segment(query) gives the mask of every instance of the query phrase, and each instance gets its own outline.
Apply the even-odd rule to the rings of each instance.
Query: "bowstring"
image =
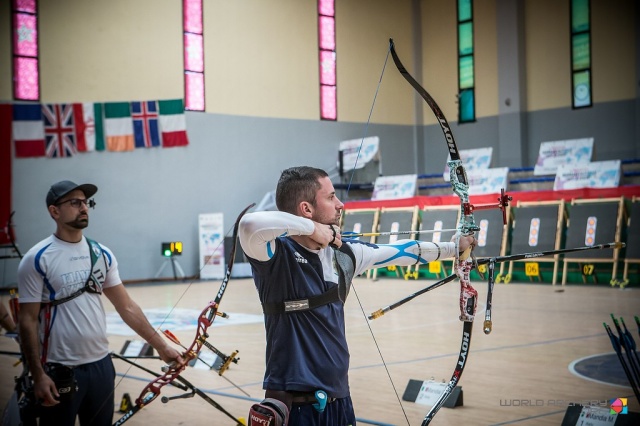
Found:
[[[368,134],[369,127],[377,98],[386,68],[391,49],[391,44],[388,49],[382,69],[376,89],[368,117],[357,153],[356,159],[354,163],[352,171],[347,187],[345,195],[345,200],[348,199],[349,192],[360,156],[364,141]],[[403,406],[397,389],[394,383],[389,370],[374,334],[371,323],[368,319],[362,303],[358,295],[355,284],[352,288],[361,311],[365,319],[368,328],[387,375],[391,384],[397,400],[408,425],[410,424],[407,414]]]

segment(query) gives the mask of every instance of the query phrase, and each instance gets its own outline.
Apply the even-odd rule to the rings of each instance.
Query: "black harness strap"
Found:
[[[268,315],[304,311],[316,308],[323,305],[335,302],[340,300],[339,293],[339,286],[336,285],[332,287],[324,293],[304,299],[292,300],[288,301],[267,303],[262,304],[263,312]]]
[[[312,296],[308,298],[278,302],[263,303],[262,305],[264,314],[268,315],[307,311],[321,306],[339,301],[345,302],[349,292],[355,269],[355,256],[347,244],[343,244],[340,249],[334,250],[334,265],[338,271],[339,279],[339,284],[319,295]]]
[[[102,285],[106,276],[106,271],[103,271],[97,263],[100,256],[104,262],[104,255],[98,243],[90,239],[85,237],[88,243],[89,247],[91,262],[91,266],[88,277],[83,287],[70,295],[66,297],[49,302],[48,305],[52,306],[56,306],[74,299],[78,297],[85,292],[101,294]],[[106,262],[103,263],[106,269]]]

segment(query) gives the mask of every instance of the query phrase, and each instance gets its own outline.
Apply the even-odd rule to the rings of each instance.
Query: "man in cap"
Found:
[[[28,251],[20,263],[18,271],[18,286],[20,298],[19,329],[21,344],[33,381],[35,400],[41,404],[40,425],[74,425],[77,417],[82,425],[111,425],[114,411],[114,394],[115,370],[109,354],[109,344],[106,331],[106,318],[101,296],[102,292],[110,300],[125,323],[157,350],[161,358],[168,363],[184,363],[181,354],[169,345],[151,326],[138,304],[131,299],[121,281],[115,256],[107,247],[84,236],[83,231],[89,224],[88,208],[96,205],[91,198],[98,190],[94,184],[78,184],[65,180],[52,185],[46,197],[47,210],[56,224],[55,233],[38,243]]]

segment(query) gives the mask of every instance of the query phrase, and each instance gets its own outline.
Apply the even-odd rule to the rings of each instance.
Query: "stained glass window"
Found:
[[[203,33],[203,4],[202,0],[183,0],[183,25],[184,37],[183,41],[184,57],[185,109],[195,111],[204,111],[205,107],[204,76],[204,56]]]
[[[591,43],[590,20],[590,0],[571,0],[571,61],[572,83],[572,105],[574,109],[592,106],[592,94]]]
[[[475,85],[474,62],[473,10],[473,4],[472,0],[458,0],[457,5],[458,45],[458,117],[459,123],[470,122],[475,121]]]
[[[322,120],[337,120],[337,106],[336,57],[335,11],[335,0],[318,0],[318,19],[319,51],[320,95],[320,114]]]
[[[12,9],[13,81],[13,96],[16,100],[39,101],[40,97],[39,78],[39,56],[37,0],[12,0]]]

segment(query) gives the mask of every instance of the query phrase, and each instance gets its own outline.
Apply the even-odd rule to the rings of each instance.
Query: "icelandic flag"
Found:
[[[46,148],[46,156],[50,158],[61,157],[70,157],[76,154],[77,152],[73,104],[44,104],[42,107],[42,118],[44,123],[44,127]]]
[[[12,124],[13,138],[15,142],[15,154],[17,158],[30,157],[41,157],[45,156],[45,151],[44,130],[40,104],[13,104],[13,119]]]
[[[147,101],[143,102],[131,102],[131,114],[133,121],[135,148],[158,147],[161,145],[161,139],[159,125],[158,105],[157,101]]]

